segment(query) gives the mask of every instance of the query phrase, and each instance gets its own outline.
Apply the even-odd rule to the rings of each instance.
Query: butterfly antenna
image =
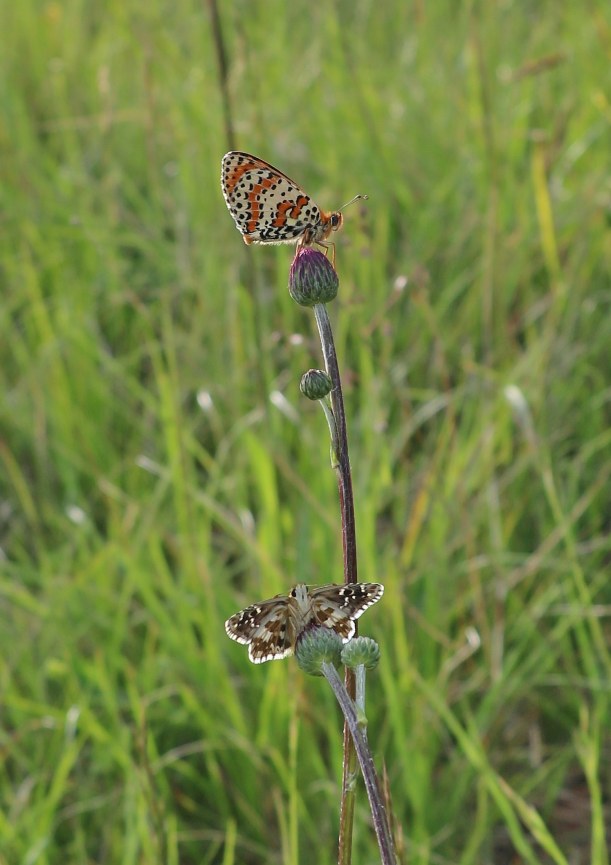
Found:
[[[347,207],[353,203],[358,200],[366,200],[368,199],[368,195],[363,195],[359,194],[354,196],[351,200],[342,206],[339,210],[342,211]]]

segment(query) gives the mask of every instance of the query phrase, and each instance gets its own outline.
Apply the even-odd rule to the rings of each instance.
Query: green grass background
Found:
[[[223,98],[209,2],[34,0],[2,5],[0,13],[0,535],[0,861],[2,865],[68,863],[191,863],[320,865],[336,861],[342,722],[322,679],[305,679],[292,660],[255,667],[223,631],[223,619],[241,607],[302,582],[342,581],[338,504],[324,417],[297,389],[302,371],[321,362],[312,314],[292,304],[286,288],[291,248],[245,248],[226,209],[219,186],[220,158],[232,145],[256,153],[295,177],[323,208],[336,208],[357,192],[370,194],[368,205],[349,208],[337,251],[341,295],[331,309],[344,381],[354,479],[361,579],[384,581],[386,596],[364,616],[361,631],[380,640],[382,663],[368,681],[369,736],[379,766],[386,764],[401,863],[607,863],[611,817],[611,437],[610,134],[610,18],[607,0],[464,2],[445,0],[222,3],[219,11],[228,64],[227,98]],[[355,864],[378,861],[362,789],[353,840]],[[226,106],[230,106],[236,141],[227,140]]]

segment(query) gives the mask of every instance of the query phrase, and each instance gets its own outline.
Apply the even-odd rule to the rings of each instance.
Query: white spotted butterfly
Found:
[[[222,162],[221,184],[224,197],[230,213],[246,244],[277,244],[297,242],[298,246],[309,246],[315,244],[325,247],[335,246],[326,239],[343,226],[343,216],[341,209],[334,212],[321,210],[300,187],[284,173],[258,157],[239,151],[231,151],[224,156]],[[359,199],[366,199],[368,196],[356,195],[345,207]]]
[[[249,658],[254,663],[262,663],[269,660],[281,659],[293,654],[298,637],[310,627],[319,626],[333,629],[346,643],[355,634],[355,622],[366,609],[378,601],[384,593],[384,585],[377,583],[353,583],[340,585],[331,584],[318,587],[310,587],[299,583],[286,595],[279,595],[248,607],[230,617],[225,623],[226,632],[231,639],[249,646]]]

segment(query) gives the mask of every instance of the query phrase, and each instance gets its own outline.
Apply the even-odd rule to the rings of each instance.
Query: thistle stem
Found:
[[[370,805],[375,830],[379,847],[382,865],[396,865],[396,857],[386,811],[382,798],[380,787],[372,755],[368,745],[366,736],[360,724],[357,709],[340,678],[334,665],[326,661],[322,661],[321,670],[334,692],[345,718],[345,722],[349,729],[361,769]]]
[[[320,338],[326,370],[332,382],[330,397],[336,428],[336,436],[334,442],[336,462],[335,468],[338,486],[341,517],[344,572],[344,583],[357,583],[357,555],[354,504],[349,456],[346,420],[340,376],[332,329],[326,306],[320,302],[313,307]],[[354,780],[356,773],[357,756],[347,720],[345,720],[343,734],[343,762],[339,838],[338,865],[350,865],[351,859],[356,787]],[[350,699],[355,699],[355,678],[353,669],[345,668],[345,688]]]
[[[332,386],[330,397],[337,430],[337,457],[338,461],[337,474],[341,510],[344,563],[344,583],[357,583],[357,567],[356,534],[351,472],[349,458],[346,420],[339,369],[331,325],[326,305],[317,303],[313,308],[319,332],[326,371],[331,378]]]

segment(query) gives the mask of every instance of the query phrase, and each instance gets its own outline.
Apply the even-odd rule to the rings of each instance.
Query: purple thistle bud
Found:
[[[337,295],[339,280],[336,272],[326,256],[319,251],[310,247],[301,247],[297,251],[289,272],[289,291],[293,299],[299,304],[305,306],[313,306],[317,304],[324,304],[334,299]]]

